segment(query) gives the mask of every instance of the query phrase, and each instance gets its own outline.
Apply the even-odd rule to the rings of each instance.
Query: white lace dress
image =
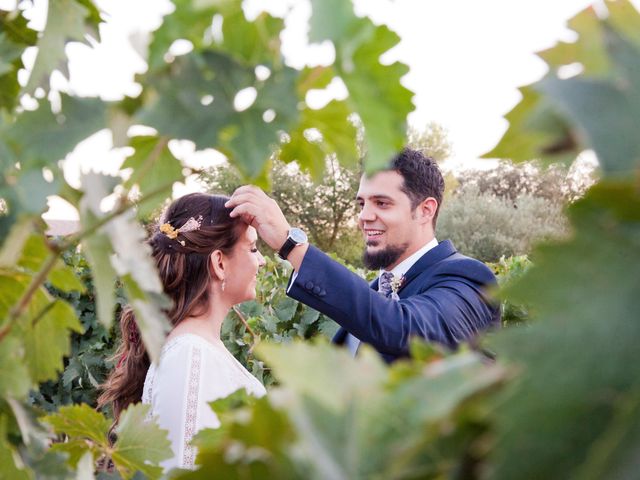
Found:
[[[142,402],[151,405],[150,416],[157,417],[159,425],[168,431],[173,451],[174,457],[161,463],[165,471],[175,467],[193,469],[196,450],[189,442],[197,432],[204,428],[218,428],[220,421],[207,403],[216,399],[223,398],[243,387],[252,395],[261,396],[266,393],[264,386],[235,359],[222,343],[214,344],[195,334],[183,334],[168,341],[163,347],[158,365],[152,364],[147,372],[143,391]]]

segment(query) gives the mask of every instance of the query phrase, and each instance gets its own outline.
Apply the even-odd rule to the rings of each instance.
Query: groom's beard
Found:
[[[363,262],[366,268],[372,270],[385,269],[390,265],[394,264],[406,251],[408,247],[407,243],[400,245],[391,245],[381,250],[378,250],[374,252],[370,252],[365,249],[363,256]]]

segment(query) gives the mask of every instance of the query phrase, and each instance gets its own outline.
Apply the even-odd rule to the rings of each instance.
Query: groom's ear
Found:
[[[433,218],[435,215],[438,207],[438,203],[436,199],[432,197],[428,197],[421,202],[418,206],[416,210],[416,214],[421,224],[426,223],[432,224]]]
[[[224,254],[219,250],[215,250],[210,254],[209,260],[211,263],[211,270],[215,279],[222,281],[225,277]]]

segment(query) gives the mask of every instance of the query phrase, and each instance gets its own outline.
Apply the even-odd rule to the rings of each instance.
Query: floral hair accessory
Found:
[[[179,234],[197,230],[200,229],[203,218],[201,214],[197,218],[191,217],[180,228],[176,229],[168,222],[161,224],[159,228],[161,232],[171,239],[176,239]],[[184,246],[184,241],[179,242]]]

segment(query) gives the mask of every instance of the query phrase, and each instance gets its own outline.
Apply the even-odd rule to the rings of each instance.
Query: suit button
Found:
[[[314,284],[310,281],[309,281],[305,284],[305,288],[308,290],[312,290],[314,286]]]
[[[313,289],[313,293],[317,295],[321,292],[322,289],[318,286],[315,286]]]
[[[326,291],[324,290],[322,290],[319,294],[320,297],[322,297],[326,295]]]

